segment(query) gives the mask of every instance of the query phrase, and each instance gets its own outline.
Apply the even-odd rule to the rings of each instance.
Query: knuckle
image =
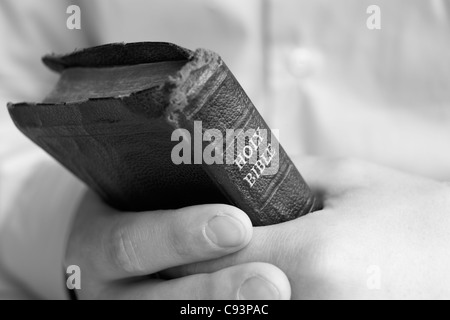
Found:
[[[109,238],[105,245],[110,248],[109,250],[110,259],[115,266],[121,270],[130,273],[134,273],[143,272],[144,270],[140,261],[139,256],[136,251],[136,246],[133,233],[129,227],[118,224],[112,228]]]
[[[433,199],[435,203],[439,203],[438,204],[442,203],[446,204],[450,204],[450,184],[446,183],[438,183],[435,187],[435,188],[428,187],[428,191],[430,191],[433,193],[433,197],[430,199]]]
[[[361,172],[363,168],[363,162],[354,158],[340,158],[335,161],[334,169],[338,172],[344,174],[353,174]]]
[[[448,200],[450,200],[450,182],[447,182],[443,184],[442,189],[443,196]]]
[[[444,183],[439,182],[426,179],[416,179],[410,182],[411,188],[411,192],[414,192],[416,195],[416,203],[420,200],[425,200],[425,203],[435,203],[439,204],[444,201],[450,201],[450,187]],[[408,197],[408,194],[404,195]]]
[[[193,241],[194,236],[189,223],[180,218],[180,215],[174,215],[174,218],[170,227],[169,231],[169,235],[170,243],[171,247],[177,255],[183,257],[187,257],[191,256],[193,251],[192,247],[195,245],[195,241]]]
[[[89,228],[87,228],[83,225],[75,226],[71,233],[70,233],[66,248],[64,260],[65,265],[77,265],[90,266],[92,265],[92,261],[96,261],[96,257],[93,253],[92,247],[96,247],[96,237],[90,232]]]
[[[366,184],[373,181],[377,175],[377,171],[374,166],[367,163],[363,161],[353,158],[340,158],[333,161],[331,167],[332,174],[336,179],[344,181],[351,182],[356,185]]]

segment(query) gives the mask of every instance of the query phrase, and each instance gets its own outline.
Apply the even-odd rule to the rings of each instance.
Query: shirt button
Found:
[[[323,55],[320,51],[313,48],[297,47],[291,51],[288,55],[287,60],[287,66],[290,72],[294,77],[301,78],[307,78],[312,76],[322,69],[324,64],[324,59]]]

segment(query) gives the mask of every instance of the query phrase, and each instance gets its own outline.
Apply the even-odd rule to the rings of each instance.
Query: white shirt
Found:
[[[40,56],[51,52],[66,53],[75,49],[113,42],[160,41],[172,42],[190,48],[205,47],[220,53],[271,127],[280,130],[281,142],[290,154],[356,157],[442,180],[450,180],[450,36],[450,1],[444,0],[244,0],[98,0],[94,1],[30,0],[1,0],[0,5],[0,106],[4,106],[7,101],[40,101],[50,90],[58,78],[40,63]],[[86,187],[22,135],[13,126],[4,107],[0,108],[0,297],[22,297],[26,293],[45,298],[65,298],[62,264],[70,220]],[[77,3],[81,9],[81,30],[66,29],[67,7]],[[382,30],[369,30],[366,25],[368,5],[380,5]]]

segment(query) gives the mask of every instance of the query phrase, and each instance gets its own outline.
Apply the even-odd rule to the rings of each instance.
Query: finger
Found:
[[[304,175],[305,179],[316,192],[324,193],[324,209],[296,220],[278,225],[260,228],[255,228],[251,243],[244,249],[232,255],[216,260],[173,268],[164,271],[164,275],[171,278],[175,278],[202,272],[213,272],[233,265],[257,261],[271,263],[281,267],[285,270],[289,269],[288,261],[294,257],[306,261],[310,260],[308,256],[302,257],[302,254],[308,255],[311,251],[304,248],[314,247],[314,242],[326,228],[330,217],[336,212],[335,208],[339,205],[340,196],[345,192],[366,186],[374,181],[377,173],[377,166],[354,160],[332,160],[312,157],[294,160],[299,170]],[[289,251],[292,246],[285,246],[280,251],[277,244],[296,243],[295,252]]]
[[[230,206],[220,205],[204,205],[177,210],[142,213],[112,213],[111,209],[96,207],[97,214],[92,212],[80,220],[75,228],[76,241],[71,241],[72,247],[70,251],[78,253],[69,258],[68,264],[85,265],[88,260],[88,267],[99,275],[99,279],[110,280],[152,274],[164,269],[185,264],[213,259],[238,251],[248,244],[252,236],[252,226],[249,217],[238,209]]]
[[[235,266],[210,274],[200,274],[174,280],[166,281],[153,281],[134,284],[127,287],[117,287],[104,292],[102,298],[109,299],[144,300],[157,300],[161,299],[168,300],[286,300],[290,299],[291,291],[290,285],[287,277],[282,271],[273,265],[261,263],[250,263],[243,265]]]
[[[297,273],[301,270],[292,270],[293,267],[301,265],[311,260],[311,253],[316,251],[309,248],[315,248],[318,239],[320,235],[323,223],[323,218],[314,214],[310,214],[293,221],[271,226],[254,228],[253,236],[250,244],[238,252],[218,259],[176,267],[160,272],[163,276],[170,279],[183,277],[195,274],[215,272],[231,266],[254,262],[256,261],[276,265],[289,274],[289,272]],[[289,245],[295,242],[295,246]]]

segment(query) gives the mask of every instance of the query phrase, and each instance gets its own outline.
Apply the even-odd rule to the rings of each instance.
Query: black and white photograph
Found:
[[[276,300],[450,300],[450,71],[450,0],[0,0],[0,300],[121,300],[172,301],[151,305],[154,310],[174,318],[284,317],[296,303],[280,303]]]

